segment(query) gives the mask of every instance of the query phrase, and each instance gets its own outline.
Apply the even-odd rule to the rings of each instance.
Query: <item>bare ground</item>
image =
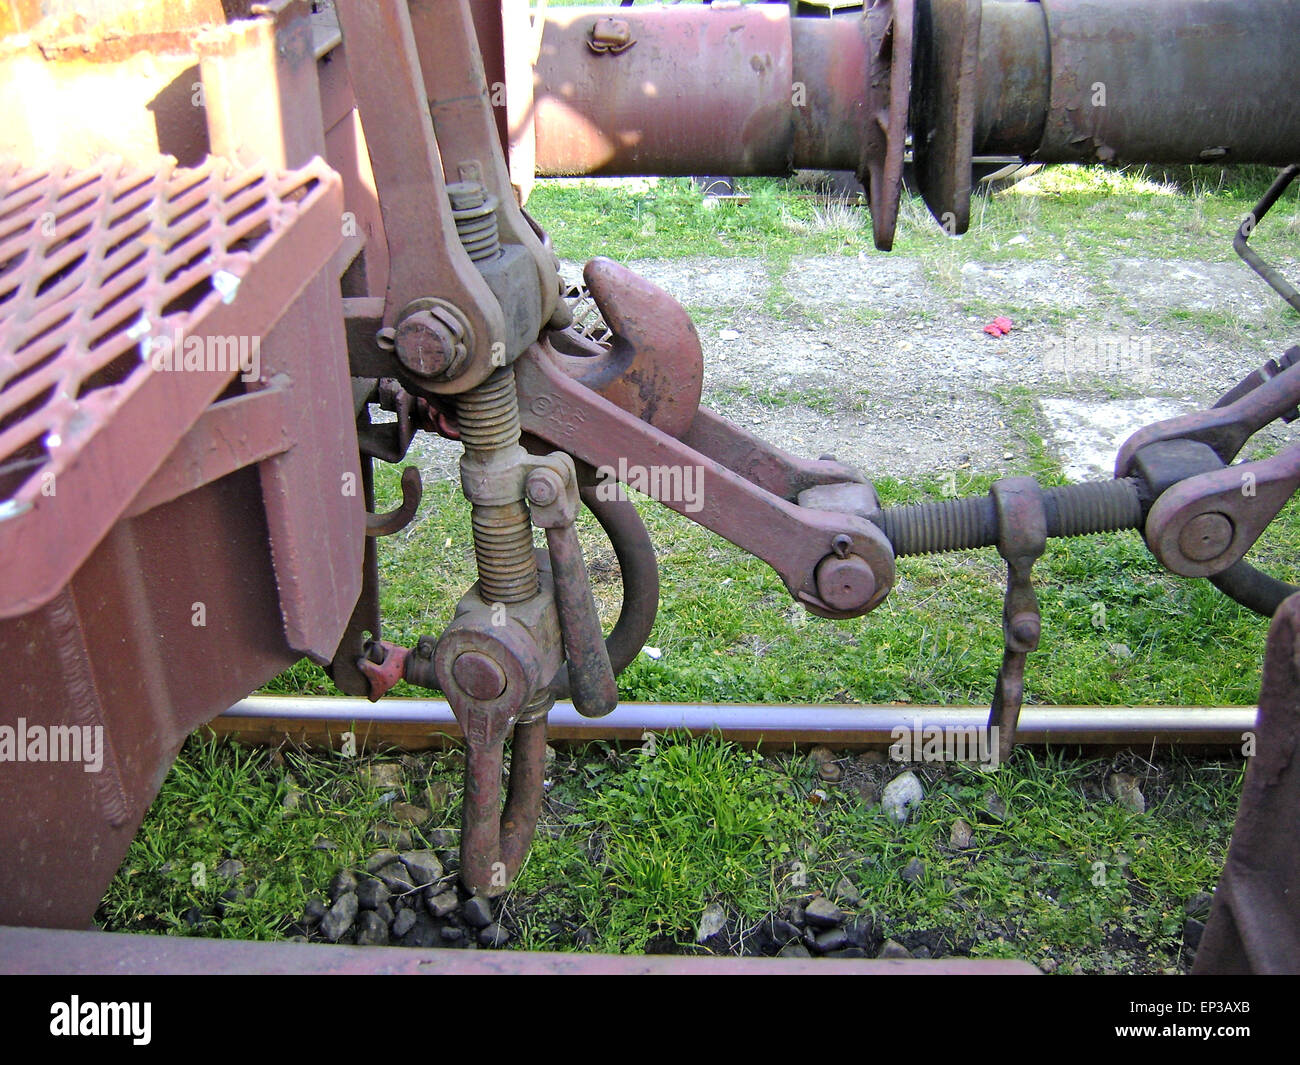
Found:
[[[796,258],[785,271],[772,274],[761,259],[693,258],[629,263],[688,307],[698,321],[705,359],[705,402],[758,435],[802,456],[829,452],[875,476],[959,470],[993,475],[1023,465],[1035,433],[1075,480],[1109,476],[1114,454],[1125,437],[1143,424],[1211,405],[1234,382],[1295,341],[1294,315],[1243,263],[1118,258],[1096,272],[1062,259],[961,263],[952,257],[932,262],[898,254]],[[429,476],[454,478],[459,447],[425,437],[412,454]],[[1014,330],[999,339],[982,330],[995,314],[1012,318]],[[1029,419],[1012,409],[1024,407],[1027,394],[1033,414]],[[577,277],[579,264],[565,263],[566,274]]]

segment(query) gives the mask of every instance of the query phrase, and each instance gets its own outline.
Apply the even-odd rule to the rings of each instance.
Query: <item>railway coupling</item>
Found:
[[[1032,569],[1051,539],[1136,529],[1161,564],[1294,628],[1293,588],[1248,563],[1250,549],[1300,484],[1300,447],[1237,462],[1253,433],[1300,415],[1300,347],[1278,354],[1207,410],[1146,426],[1122,445],[1111,481],[1044,488],[1025,476],[1000,479],[984,496],[884,507],[867,474],[828,456],[808,460],[783,452],[701,405],[704,371],[699,336],[682,305],[642,277],[605,257],[586,263],[584,285],[604,321],[601,336],[575,325],[548,235],[524,210],[536,175],[785,174],[795,167],[854,170],[867,186],[875,246],[893,247],[906,152],[929,210],[950,236],[969,227],[972,156],[1002,154],[1040,162],[1293,164],[1300,159],[1300,5],[1288,0],[869,0],[845,16],[802,18],[776,3],[542,9],[520,0],[397,0],[0,3],[0,497],[0,655],[9,702],[32,725],[105,729],[104,773],[49,763],[26,774],[0,770],[0,922],[69,928],[87,923],[189,732],[306,656],[323,665],[344,694],[380,699],[401,681],[444,693],[467,742],[461,877],[472,892],[503,893],[528,851],[543,798],[547,715],[558,698],[592,718],[614,709],[617,677],[648,639],[660,598],[655,550],[626,487],[682,514],[768,564],[807,612],[833,621],[869,614],[892,593],[898,557],[993,547],[1007,562],[1002,658],[987,718],[1004,758],[1015,743],[1027,660],[1043,634]],[[420,432],[458,439],[477,573],[445,629],[403,646],[383,638],[378,541],[411,526],[423,491],[415,468],[402,474],[402,503],[376,511],[374,463],[402,463]],[[1281,879],[1261,885],[1254,862],[1296,806],[1277,803],[1272,781],[1297,774],[1289,761],[1248,795],[1271,819],[1256,824],[1236,865],[1238,941],[1223,932],[1224,957],[1268,936],[1270,904],[1299,882],[1292,839]],[[624,596],[613,631],[604,634],[575,526],[581,505],[594,513],[619,558]],[[1294,306],[1296,292],[1246,242],[1296,172],[1292,167],[1241,228],[1236,249]],[[1294,749],[1294,675],[1265,682],[1281,712],[1276,751]]]
[[[528,573],[527,596],[512,598],[491,565],[458,607],[456,619],[440,638],[426,637],[413,649],[371,643],[360,664],[375,699],[399,679],[444,692],[466,731],[469,795],[489,795],[494,803],[466,803],[463,856],[467,887],[492,894],[504,889],[521,856],[513,843],[497,856],[494,831],[502,743],[512,726],[517,737],[501,846],[529,834],[540,800],[546,710],[561,688],[561,659],[567,660],[567,688],[579,713],[599,717],[614,706],[613,673],[628,663],[640,644],[627,638],[604,647],[573,530],[580,477],[594,503],[616,470],[624,482],[769,563],[801,606],[823,618],[860,617],[882,604],[895,582],[895,558],[994,547],[1007,562],[1008,577],[1003,616],[1004,659],[993,689],[989,726],[1004,759],[1014,746],[1027,655],[1039,645],[1041,622],[1030,571],[1050,539],[1136,529],[1165,568],[1184,577],[1210,577],[1224,592],[1269,616],[1294,589],[1253,568],[1244,556],[1300,484],[1300,446],[1257,461],[1231,464],[1251,436],[1276,420],[1293,420],[1300,400],[1300,348],[1293,348],[1241,381],[1212,409],[1154,424],[1135,433],[1120,450],[1113,480],[1043,488],[1029,477],[1003,478],[986,495],[883,508],[869,479],[829,457],[803,461],[755,438],[699,403],[702,362],[698,340],[675,300],[623,266],[597,258],[585,268],[587,286],[610,329],[609,341],[598,346],[570,329],[550,330],[514,363],[518,427],[527,443],[508,462],[509,495],[527,500],[533,523],[546,530],[549,557],[534,575],[531,537],[521,540],[518,567]],[[633,509],[625,509],[627,527],[610,533],[619,557],[644,561],[626,569],[623,617],[636,619],[636,635],[643,642],[654,618],[653,549]],[[478,461],[467,446],[461,474],[468,499],[484,498]],[[472,841],[487,839],[487,854],[472,854]],[[459,420],[449,428],[465,441],[468,427]],[[632,508],[619,491],[611,505]]]

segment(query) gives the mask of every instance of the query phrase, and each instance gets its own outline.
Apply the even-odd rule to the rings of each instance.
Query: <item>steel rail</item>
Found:
[[[63,975],[142,974],[151,976],[200,974],[323,975],[431,974],[448,975],[834,975],[1038,975],[1038,970],[1027,961],[965,958],[915,959],[764,958],[719,956],[627,955],[375,947],[185,938],[157,935],[0,927],[0,975]]]
[[[823,744],[836,748],[884,747],[902,737],[898,730],[979,730],[987,724],[988,710],[982,706],[793,704],[706,704],[622,703],[608,716],[593,720],[579,715],[570,703],[558,701],[548,717],[548,740],[561,742],[622,741],[639,742],[644,734],[683,730],[697,736],[717,732],[737,744],[773,746]],[[448,703],[434,699],[388,699],[375,704],[359,698],[276,696],[246,697],[207,726],[216,734],[254,742],[273,742],[288,736],[301,743],[338,745],[343,732],[352,731],[358,744],[386,744],[413,749],[450,745],[462,736]],[[1023,708],[1017,733],[1018,743],[1104,745],[1191,744],[1239,746],[1256,724],[1256,707],[1123,707],[1033,706]]]

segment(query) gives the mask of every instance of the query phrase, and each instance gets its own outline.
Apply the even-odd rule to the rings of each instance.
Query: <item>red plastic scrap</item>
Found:
[[[1003,316],[999,316],[983,327],[983,331],[988,334],[995,337],[1000,337],[1011,332],[1013,328],[1013,322],[1008,318]]]

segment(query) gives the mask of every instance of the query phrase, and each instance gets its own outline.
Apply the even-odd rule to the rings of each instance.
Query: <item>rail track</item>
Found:
[[[579,743],[598,741],[640,742],[646,732],[683,731],[692,735],[718,734],[735,744],[777,746],[822,744],[837,749],[884,748],[899,739],[897,729],[975,732],[986,725],[988,710],[979,706],[787,704],[725,704],[621,703],[610,715],[595,719],[582,716],[569,702],[557,702],[549,717],[548,742]],[[415,750],[458,743],[463,735],[448,702],[434,699],[391,699],[378,703],[352,698],[257,696],[244,699],[206,726],[216,735],[254,743],[277,743],[287,739],[309,746],[338,746],[345,731],[353,734],[358,750],[387,746]],[[1127,707],[1035,706],[1022,709],[1017,742],[1034,745],[1140,746],[1173,744],[1241,747],[1243,735],[1255,727],[1257,711],[1254,707]]]

